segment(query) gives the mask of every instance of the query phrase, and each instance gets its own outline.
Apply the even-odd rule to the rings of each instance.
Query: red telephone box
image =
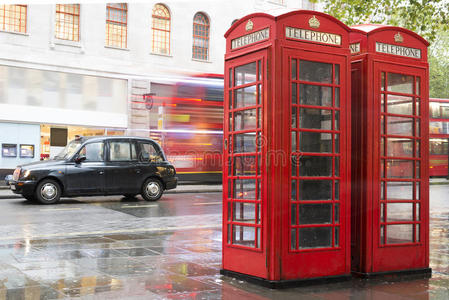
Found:
[[[350,35],[352,86],[352,202],[352,269],[355,274],[368,277],[384,273],[419,273],[430,274],[429,263],[429,216],[428,135],[428,86],[427,41],[415,33],[402,28],[382,25],[360,25],[352,27]]]
[[[349,28],[331,16],[313,11],[296,11],[276,17],[260,13],[247,16],[237,21],[226,33],[225,80],[224,160],[223,171],[223,257],[222,274],[243,278],[271,287],[284,287],[314,280],[345,278],[350,274],[350,167],[350,106],[349,97],[350,73]]]

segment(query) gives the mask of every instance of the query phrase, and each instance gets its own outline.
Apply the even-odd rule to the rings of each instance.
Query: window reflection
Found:
[[[393,225],[387,225],[387,232],[386,243],[389,244],[413,243],[413,224],[395,224]]]
[[[320,156],[301,156],[299,160],[299,176],[330,177],[332,176],[332,157]]]
[[[234,175],[239,176],[237,175],[246,176],[251,176],[255,175],[256,171],[256,157],[254,156],[236,156],[238,157],[234,157]]]
[[[305,108],[301,108],[299,113],[300,123],[300,128],[328,130],[332,130],[332,111],[330,110],[313,109]]]
[[[413,221],[413,203],[388,203],[387,206],[387,222],[406,221]]]
[[[299,180],[299,200],[332,200],[332,180]]]
[[[388,73],[387,78],[387,90],[390,92],[395,92],[402,93],[413,94],[414,90],[413,88],[414,82],[414,78],[413,76],[395,73]]]
[[[254,179],[235,179],[234,182],[233,189],[234,193],[233,198],[236,199],[242,199],[255,200],[256,198],[256,180]]]
[[[328,224],[332,223],[332,204],[301,204],[299,207],[299,224],[303,225],[306,224]]]
[[[234,108],[239,108],[257,105],[257,97],[256,86],[254,85],[255,86],[250,86],[245,88],[237,89],[234,92]]]
[[[413,183],[411,182],[386,182],[387,194],[387,200],[412,200],[413,198]]]
[[[390,178],[413,178],[413,167],[414,169],[413,161],[409,160],[398,160],[392,159],[390,160],[386,160],[387,166],[387,177]]]
[[[399,138],[387,138],[387,156],[406,157],[413,157],[413,140],[411,139]]]
[[[255,142],[256,134],[254,133],[245,133],[241,134],[235,134],[234,137],[234,153],[252,152],[256,152],[257,151],[256,146],[256,140]]]
[[[331,247],[332,245],[332,227],[314,227],[310,228],[299,228],[299,248],[302,249],[312,248]]]
[[[245,223],[255,223],[256,221],[256,204],[252,203],[237,202],[233,202],[233,221]]]
[[[332,83],[332,64],[316,62],[301,60],[299,66],[299,79],[304,81],[324,83]]]
[[[256,129],[257,127],[257,120],[256,109],[249,109],[251,110],[238,111],[234,113],[234,130],[236,131],[243,130]]]
[[[413,136],[413,119],[411,118],[387,116],[387,130],[388,134],[393,135],[398,135]]]
[[[236,245],[240,245],[250,247],[254,247],[256,246],[255,241],[255,234],[256,228],[254,227],[244,226],[232,225],[233,236],[232,239],[232,243]]]
[[[388,113],[397,114],[409,115],[413,115],[413,97],[409,97],[393,95],[387,95],[387,111]]]
[[[305,152],[326,153],[332,153],[332,134],[328,133],[312,132],[300,132],[300,138],[299,136],[300,143],[299,147],[300,152]]]
[[[248,64],[236,67],[235,70],[235,78],[236,86],[237,86],[254,82],[257,80],[257,71],[256,62],[253,62]]]
[[[304,105],[323,106],[328,106],[326,107],[332,106],[332,88],[330,87],[304,84],[300,84],[300,90],[299,94],[300,100],[300,104]]]

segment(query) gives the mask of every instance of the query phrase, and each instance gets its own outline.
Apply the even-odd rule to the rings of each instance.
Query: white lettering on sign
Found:
[[[341,36],[336,34],[314,31],[303,29],[290,27],[286,27],[286,37],[289,38],[310,41],[317,42],[334,45],[341,45]]]
[[[264,40],[268,39],[269,37],[269,28],[266,28],[252,33],[232,40],[231,43],[231,49],[239,48],[245,46]]]
[[[376,43],[376,52],[395,55],[407,57],[420,59],[421,57],[421,50],[419,49],[412,48],[394,45],[377,42]]]
[[[360,44],[361,43],[352,43],[354,44],[350,44],[350,50],[351,54],[355,54],[360,52],[361,51]]]

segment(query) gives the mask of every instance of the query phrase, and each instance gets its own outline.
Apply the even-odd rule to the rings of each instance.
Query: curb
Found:
[[[163,193],[165,194],[170,194],[187,193],[211,193],[222,192],[222,189],[212,189],[210,190],[194,190],[196,191],[190,190],[182,190],[178,191],[174,190],[170,190]]]
[[[174,190],[170,190],[163,193],[165,194],[173,194],[192,193],[215,193],[222,192],[222,189],[212,189],[210,190],[194,190],[196,191],[190,190],[180,190],[178,191]],[[0,195],[0,200],[5,199],[18,199],[23,198],[22,196],[14,194],[10,195]]]
[[[430,185],[449,185],[449,182],[434,182],[432,183],[432,182],[428,184]]]
[[[0,196],[0,200],[3,199],[17,199],[24,198],[18,195],[11,195],[9,196]]]

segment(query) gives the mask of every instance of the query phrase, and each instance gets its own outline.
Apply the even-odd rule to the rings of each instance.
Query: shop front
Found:
[[[0,143],[2,154],[0,158],[0,181],[18,165],[52,157],[76,135],[100,135],[123,134],[128,125],[128,79],[100,76],[96,74],[83,74],[68,72],[61,72],[44,69],[20,67],[16,66],[0,65],[0,131]]]
[[[73,140],[77,136],[86,136],[84,137],[93,136],[120,135],[125,135],[125,129],[104,128],[92,127],[68,126],[63,126],[43,124],[44,125],[40,125],[40,160],[44,160],[53,157],[66,146],[69,141]]]

